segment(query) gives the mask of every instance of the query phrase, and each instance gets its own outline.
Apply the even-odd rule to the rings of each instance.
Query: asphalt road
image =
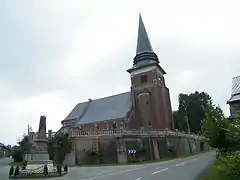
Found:
[[[80,167],[71,168],[69,174],[63,177],[57,179],[80,180],[78,179],[85,180],[144,180],[160,180],[158,179],[167,180],[195,180],[198,175],[208,167],[215,160],[216,154],[214,151],[186,158],[167,161],[149,164],[137,165],[116,166],[108,167],[86,167],[78,168]]]
[[[8,179],[9,165],[10,162],[12,162],[12,159],[8,158],[0,158],[0,180],[4,180]]]
[[[217,154],[213,151],[211,152],[207,152],[203,154],[198,155],[186,158],[178,159],[162,162],[148,164],[136,165],[114,166],[90,167],[73,167],[69,169],[69,173],[65,176],[58,178],[53,178],[56,180],[90,180],[151,180],[160,180],[158,179],[167,180],[193,180],[213,162]],[[0,180],[6,180],[1,178],[5,177],[7,180],[8,169],[10,168],[6,168],[5,175],[2,169],[5,168],[0,167]],[[0,166],[6,166],[6,159],[2,164],[0,159]]]

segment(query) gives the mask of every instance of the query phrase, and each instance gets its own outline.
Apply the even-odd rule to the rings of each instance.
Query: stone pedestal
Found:
[[[26,153],[24,158],[27,163],[26,170],[23,171],[34,173],[42,173],[44,168],[44,164],[48,166],[48,172],[52,172],[57,170],[56,169],[53,165],[53,161],[51,160],[49,160],[49,155],[47,149],[47,144],[48,140],[46,134],[46,118],[45,116],[41,116],[40,119],[39,127],[39,131],[36,133],[30,132],[29,135],[29,142],[33,143],[32,144],[32,147],[30,153],[27,154]],[[51,137],[51,132],[50,130],[48,135]]]
[[[32,161],[45,161],[49,160],[49,157],[48,152],[34,152],[36,153],[31,153],[30,155],[30,159],[28,160],[29,162]]]
[[[49,155],[47,151],[43,151],[39,152],[35,151],[37,152],[32,152],[31,154],[27,154],[27,165],[26,169],[37,169],[42,167],[42,169],[45,164],[46,166],[47,164],[48,168],[53,169],[53,161],[51,160],[49,160]]]

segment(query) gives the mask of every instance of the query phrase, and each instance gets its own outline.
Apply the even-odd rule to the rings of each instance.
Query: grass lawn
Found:
[[[94,167],[98,166],[96,167],[101,166],[114,166],[129,165],[137,165],[146,164],[159,162],[171,160],[180,158],[184,158],[200,154],[207,152],[209,151],[203,151],[201,152],[193,153],[183,154],[176,157],[163,158],[155,160],[144,161],[138,162],[129,163],[115,164],[101,164],[85,165],[74,165],[70,167]]]
[[[22,167],[23,166],[23,162],[12,162],[8,164],[10,165],[8,166],[14,166],[14,167],[18,166]]]

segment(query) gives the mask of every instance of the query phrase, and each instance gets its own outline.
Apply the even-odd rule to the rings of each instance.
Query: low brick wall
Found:
[[[72,152],[66,156],[65,163],[72,165],[75,164],[91,164],[102,163],[106,164],[117,163],[125,163],[135,161],[143,161],[153,159],[166,158],[172,156],[197,152],[201,152],[200,143],[204,141],[204,138],[199,136],[185,134],[163,133],[152,132],[151,134],[147,133],[127,133],[119,133],[115,132],[111,134],[111,132],[106,132],[101,134],[98,133],[94,134],[88,134],[82,135],[78,132],[78,136],[73,136],[74,141],[73,146]],[[129,154],[127,151],[131,149],[136,150],[136,154]]]

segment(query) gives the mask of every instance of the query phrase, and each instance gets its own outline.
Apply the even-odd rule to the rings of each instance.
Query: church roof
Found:
[[[236,76],[238,77],[234,77],[232,80],[232,90],[231,97],[228,101],[228,103],[234,102],[236,101],[240,101],[240,76]]]
[[[82,103],[77,104],[67,117],[66,116],[65,120],[70,120],[75,119],[76,123],[76,125],[80,125],[84,124],[101,122],[102,121],[115,119],[124,118],[130,109],[132,105],[131,97],[131,93],[129,92],[125,92],[127,93],[123,93],[98,99],[94,100],[90,100]]]

